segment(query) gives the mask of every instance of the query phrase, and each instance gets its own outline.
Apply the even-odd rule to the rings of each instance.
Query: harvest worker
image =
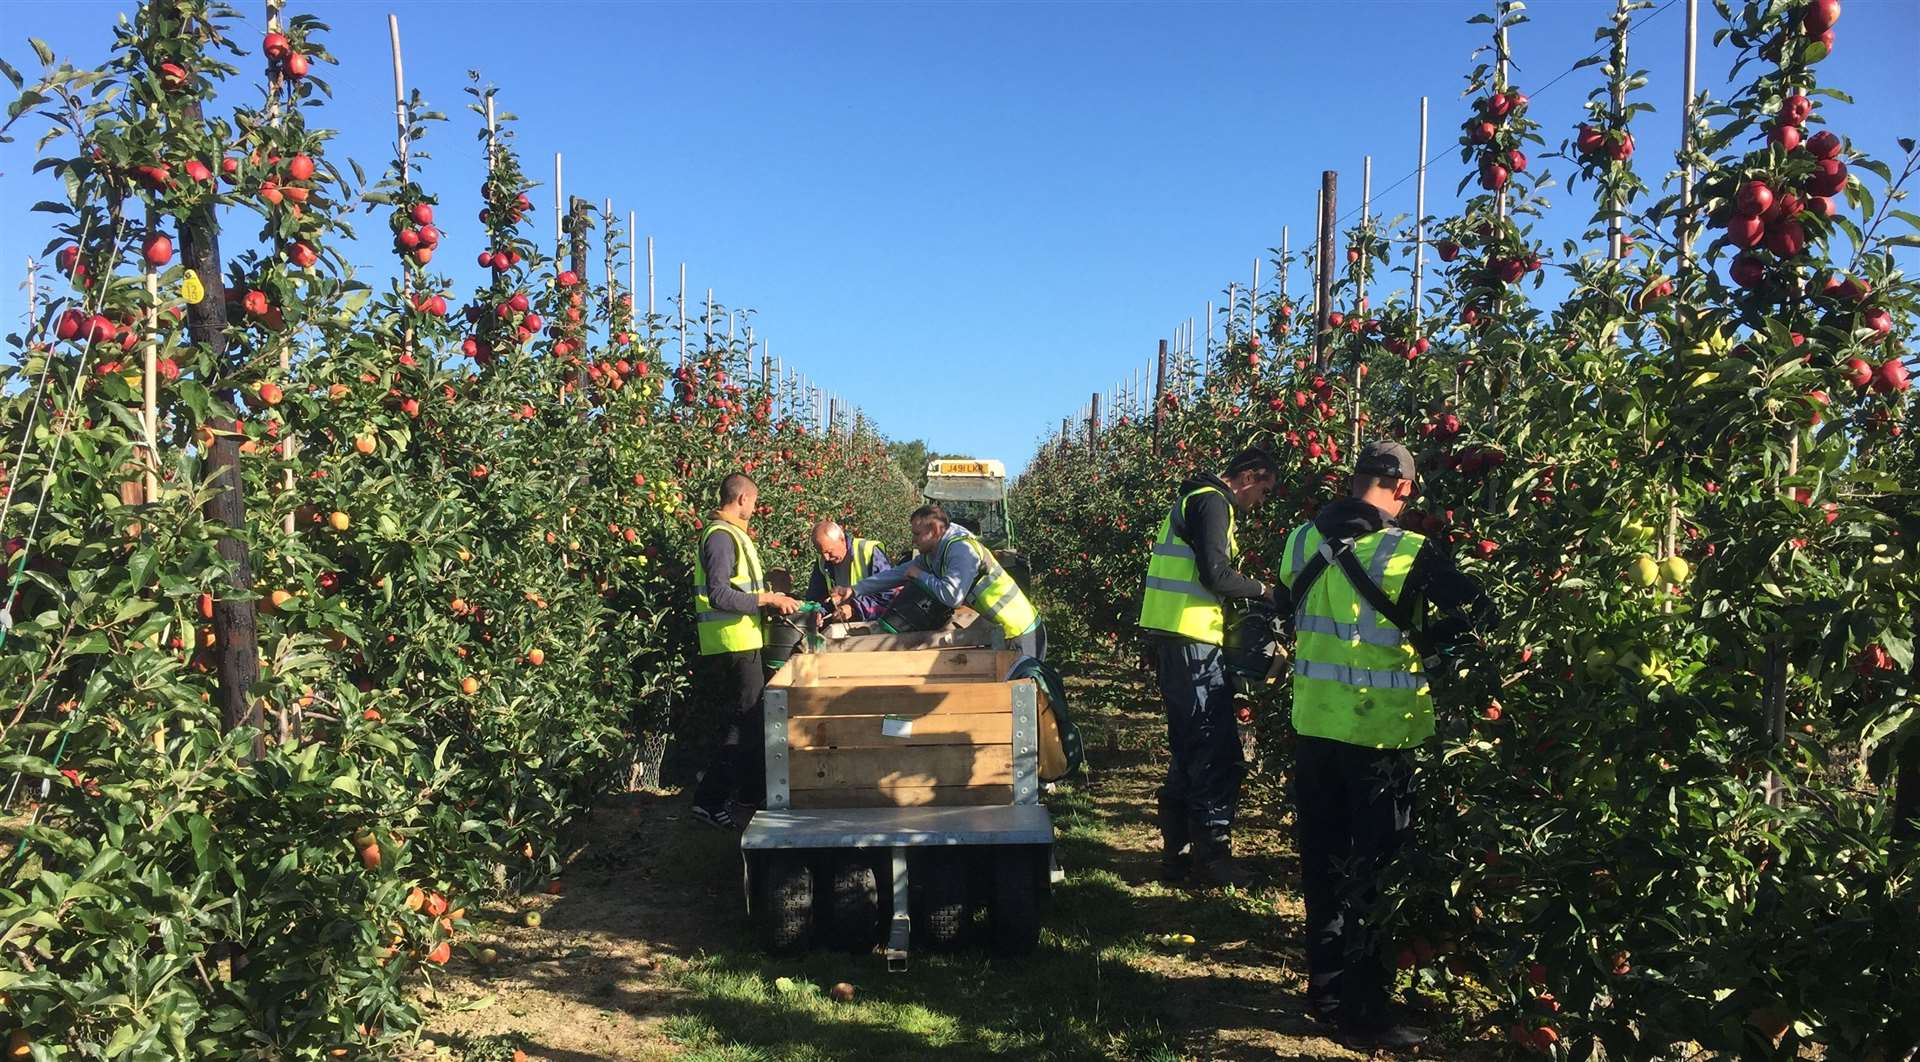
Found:
[[[819,554],[819,560],[814,567],[806,595],[807,600],[828,604],[835,589],[854,586],[868,575],[889,570],[893,566],[879,544],[871,540],[850,535],[835,521],[827,519],[816,524],[813,530],[813,543]],[[834,607],[837,619],[871,619],[885,609],[884,596],[855,596]]]
[[[1292,612],[1297,639],[1293,676],[1292,722],[1298,734],[1295,773],[1296,824],[1306,910],[1309,1008],[1351,1043],[1392,1048],[1422,1043],[1426,1033],[1395,1021],[1389,1009],[1389,971],[1379,957],[1370,922],[1383,870],[1411,827],[1412,769],[1409,750],[1436,733],[1427,669],[1461,645],[1472,631],[1498,622],[1496,610],[1477,584],[1457,570],[1443,543],[1390,525],[1418,492],[1415,462],[1404,445],[1374,441],[1359,452],[1348,497],[1329,504],[1285,539],[1278,601]],[[1429,603],[1441,612],[1431,623],[1427,616]]]
[[[1231,859],[1231,832],[1245,768],[1233,706],[1233,692],[1224,656],[1227,601],[1257,601],[1270,597],[1270,587],[1235,570],[1237,515],[1262,506],[1277,481],[1278,467],[1271,453],[1249,448],[1232,459],[1223,475],[1198,474],[1181,484],[1155,538],[1146,575],[1139,622],[1153,644],[1159,687],[1166,707],[1170,764],[1158,797],[1158,822],[1162,838],[1162,878],[1171,883],[1186,879],[1196,866],[1208,884],[1247,886],[1251,876]]]
[[[746,805],[757,805],[763,795],[761,697],[764,685],[761,651],[766,639],[760,610],[766,607],[787,615],[799,609],[800,603],[790,596],[769,590],[766,572],[747,526],[758,500],[757,484],[744,474],[733,473],[721,482],[719,508],[703,534],[694,569],[701,688],[711,691],[723,707],[721,734],[709,764],[694,793],[694,817],[713,826],[731,829],[739,825],[728,806],[730,798]]]
[[[1046,629],[1034,606],[985,544],[967,530],[953,523],[941,505],[929,503],[910,514],[913,544],[919,555],[905,565],[867,576],[852,587],[834,590],[835,603],[878,594],[914,581],[948,609],[968,604],[984,619],[997,624],[1009,648],[1025,656],[1045,660]]]

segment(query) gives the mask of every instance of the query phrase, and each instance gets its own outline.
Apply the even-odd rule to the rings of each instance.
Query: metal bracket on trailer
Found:
[[[884,951],[886,966],[889,973],[905,972],[908,967],[908,951],[910,936],[909,896],[907,850],[903,847],[891,848],[893,907],[890,928]]]
[[[788,754],[788,691],[784,689],[767,689],[763,696],[763,726],[767,808],[783,810],[790,806],[790,760]]]
[[[1039,788],[1039,737],[1037,712],[1038,686],[1031,679],[1013,685],[1012,697],[1013,804],[1038,804]]]

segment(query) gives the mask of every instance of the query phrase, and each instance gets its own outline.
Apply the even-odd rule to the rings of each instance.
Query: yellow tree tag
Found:
[[[206,292],[203,284],[195,271],[187,269],[182,284],[182,298],[189,304],[197,304],[205,298]]]

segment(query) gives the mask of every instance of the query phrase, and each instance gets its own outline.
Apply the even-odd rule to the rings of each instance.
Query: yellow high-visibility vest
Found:
[[[1293,723],[1297,733],[1378,749],[1414,747],[1435,733],[1431,693],[1418,650],[1407,633],[1380,614],[1356,589],[1338,563],[1329,563],[1301,600],[1295,600],[1296,651],[1293,667]],[[1425,536],[1394,527],[1355,539],[1352,549],[1357,560],[1390,601],[1398,603]],[[1282,580],[1289,588],[1326,540],[1311,523],[1297,528],[1287,538]]]
[[[1139,623],[1145,629],[1172,634],[1206,644],[1224,645],[1225,619],[1222,602],[1200,582],[1197,556],[1192,546],[1174,533],[1174,525],[1192,498],[1210,491],[1228,499],[1227,541],[1230,561],[1238,556],[1235,514],[1231,497],[1212,483],[1191,491],[1180,498],[1164,518],[1155,539],[1146,576]]]
[[[746,593],[757,594],[769,589],[762,563],[751,537],[736,525],[723,520],[709,525],[703,533],[701,540],[702,551],[696,551],[694,571],[699,652],[703,656],[760,649],[765,645],[765,627],[758,610],[748,613],[727,612],[715,609],[707,593],[707,578],[701,554],[708,537],[717,532],[732,535],[735,547],[735,567],[728,584]]]

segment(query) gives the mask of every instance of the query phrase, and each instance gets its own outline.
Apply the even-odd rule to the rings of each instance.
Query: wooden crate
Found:
[[[768,684],[768,806],[799,809],[1010,804],[1031,786],[1033,752],[1032,719],[1037,692],[1031,680],[1002,681],[1019,656],[1006,651],[970,649],[795,656]],[[1026,740],[1019,742],[1022,706],[1026,714]]]

